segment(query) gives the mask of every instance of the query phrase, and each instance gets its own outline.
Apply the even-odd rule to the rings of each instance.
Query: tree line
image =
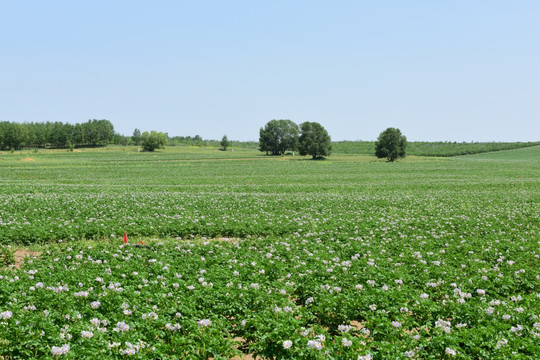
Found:
[[[58,148],[89,147],[104,146],[110,143],[125,145],[132,144],[141,145],[144,151],[153,151],[163,147],[172,140],[176,143],[201,144],[205,142],[198,134],[194,138],[188,137],[178,137],[169,138],[167,133],[154,131],[141,133],[140,129],[135,129],[131,137],[123,136],[114,132],[114,127],[110,121],[93,119],[86,122],[73,124],[58,122],[26,123],[0,122],[0,150],[21,149],[25,147],[41,148],[45,147]],[[325,128],[317,122],[304,122],[299,125],[288,119],[270,120],[259,132],[259,150],[269,155],[283,155],[288,151],[292,152],[298,151],[300,155],[311,155],[313,159],[321,159],[331,154],[332,144],[330,136]],[[375,155],[380,158],[387,158],[390,162],[405,156],[407,141],[399,129],[389,128],[380,134],[375,144]],[[225,135],[220,144],[224,151],[233,144]]]
[[[111,122],[107,120],[98,120],[94,119],[83,123],[72,124],[59,122],[44,122],[40,123],[34,122],[27,123],[5,122],[0,122],[0,150],[6,150],[28,148],[42,148],[46,147],[59,148],[104,146],[113,141],[114,135],[114,128]]]

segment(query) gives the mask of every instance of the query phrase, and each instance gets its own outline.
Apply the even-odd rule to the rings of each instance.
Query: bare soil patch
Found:
[[[19,249],[14,252],[15,263],[13,266],[18,269],[21,267],[21,263],[25,258],[29,257],[33,258],[38,256],[42,253],[37,251],[32,251],[25,249]]]

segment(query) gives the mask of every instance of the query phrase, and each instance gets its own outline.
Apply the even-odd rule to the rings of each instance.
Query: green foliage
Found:
[[[28,144],[29,140],[28,128],[22,124],[16,123],[4,122],[0,122],[0,149],[6,149],[8,150],[13,149],[17,150],[22,148]]]
[[[10,245],[0,245],[0,265],[5,266],[11,265],[15,263],[14,250]]]
[[[305,122],[300,125],[301,133],[299,140],[298,148],[301,156],[310,155],[315,159],[322,158],[330,155],[332,147],[331,139],[327,131],[319,123],[313,122]]]
[[[194,136],[174,136],[169,138],[167,145],[174,146],[179,145],[202,146],[219,146],[219,140],[204,140],[199,134]]]
[[[220,143],[220,144],[224,151],[226,151],[227,147],[228,147],[232,144],[231,143],[228,139],[226,135],[224,135]]]
[[[19,149],[26,147],[32,147],[36,148],[40,147],[61,148],[106,146],[113,138],[114,132],[114,128],[111,122],[107,120],[94,120],[96,119],[80,124],[73,124],[57,122],[35,123],[27,123],[21,124],[13,122],[0,122],[0,150]]]
[[[400,130],[395,128],[388,128],[380,134],[375,144],[375,155],[379,158],[387,158],[388,162],[392,162],[399,158],[404,158],[406,154],[407,141],[406,137],[402,134]]]
[[[259,146],[259,150],[268,154],[275,155],[283,155],[288,150],[295,151],[298,145],[299,126],[290,120],[271,120],[264,126],[266,127],[260,129]]]
[[[141,143],[141,132],[139,129],[135,128],[133,132],[133,134],[131,138],[132,142],[136,145],[140,145]]]
[[[144,132],[141,137],[141,143],[144,151],[148,151],[152,152],[158,149],[163,148],[167,141],[167,136],[165,133],[154,131],[149,132]]]

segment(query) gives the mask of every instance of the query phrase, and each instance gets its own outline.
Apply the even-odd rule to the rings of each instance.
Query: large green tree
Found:
[[[406,137],[402,134],[400,130],[396,128],[388,128],[382,132],[381,132],[375,144],[375,153],[378,158],[387,158],[388,162],[392,162],[399,158],[404,158],[406,154],[407,141]]]
[[[264,126],[266,127],[260,129],[259,150],[274,155],[282,155],[288,150],[295,150],[297,147],[299,135],[299,126],[290,120],[271,120]]]
[[[154,151],[157,149],[163,148],[167,140],[167,134],[161,132],[153,131],[149,132],[151,133],[147,132],[142,133],[141,137],[141,141],[144,151]]]
[[[301,155],[311,155],[315,159],[319,159],[330,155],[332,146],[329,134],[323,126],[316,122],[305,122],[300,125],[301,134],[299,140],[298,148]]]

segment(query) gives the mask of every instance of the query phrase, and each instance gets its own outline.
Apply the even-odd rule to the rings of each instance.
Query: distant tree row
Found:
[[[59,122],[29,123],[0,122],[0,150],[20,149],[26,147],[42,148],[45,147],[64,148],[73,147],[89,147],[102,146],[106,145],[113,140],[114,132],[114,128],[111,122],[107,120],[97,120],[93,119],[83,123],[72,124]]]
[[[174,136],[170,137],[167,133],[159,133],[162,134],[160,138],[166,140],[164,145],[171,146],[205,146],[220,147],[224,150],[232,146],[237,148],[252,149],[256,148],[258,143],[247,141],[233,141],[228,139],[226,135],[221,140],[215,140],[203,139],[200,135],[190,136]],[[144,149],[143,136],[144,134],[137,127],[133,132],[132,136],[123,136],[115,133],[115,143],[119,145],[141,145]]]
[[[197,135],[193,136],[177,136],[169,137],[168,142],[169,145],[185,145],[200,146],[204,146],[208,145],[208,140],[204,140],[200,135]],[[214,140],[212,141],[216,142],[220,141]]]
[[[264,128],[260,128],[259,146],[259,150],[269,155],[282,155],[288,151],[299,151],[300,155],[311,155],[314,159],[323,158],[330,155],[332,146],[330,136],[324,127],[318,123],[314,122],[305,122],[299,125],[290,120],[283,120],[272,120],[267,123]]]

